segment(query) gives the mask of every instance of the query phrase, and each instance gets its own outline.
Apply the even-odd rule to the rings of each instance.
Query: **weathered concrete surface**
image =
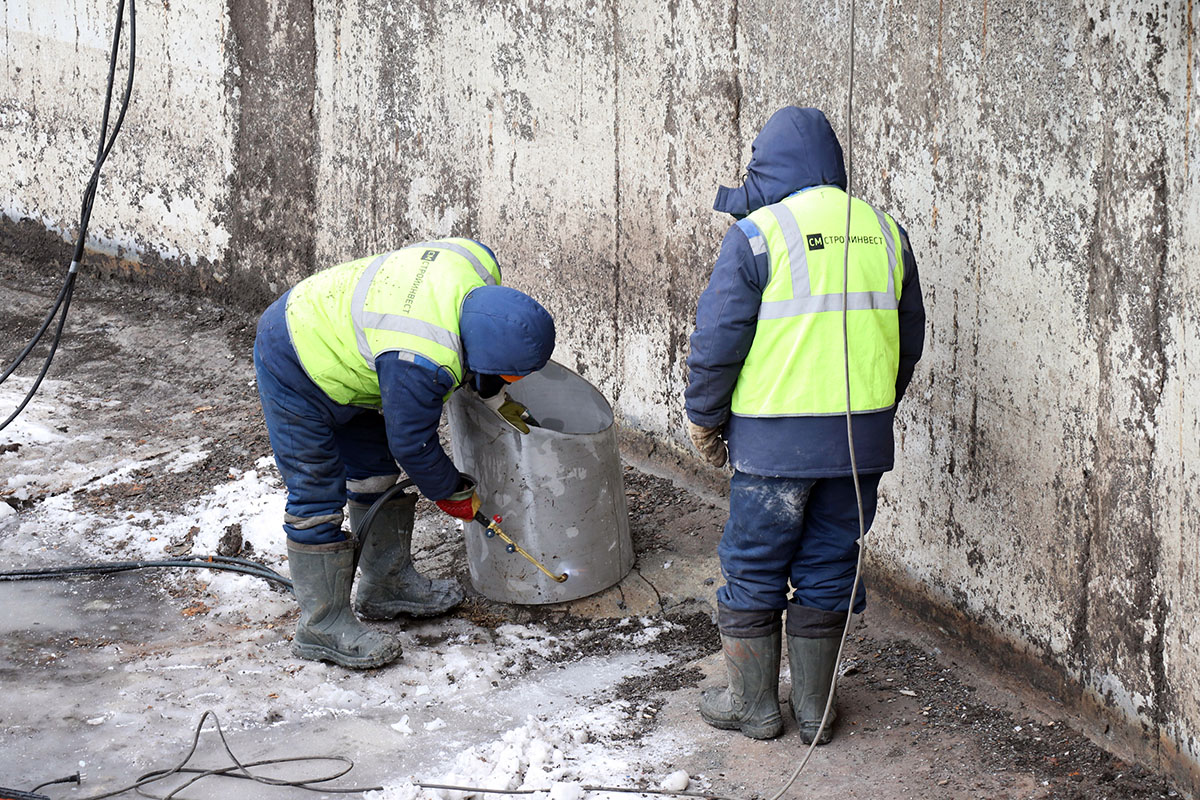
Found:
[[[930,320],[928,348],[900,417],[901,468],[887,479],[870,565],[878,583],[1000,660],[1024,666],[1043,689],[1091,714],[1100,735],[1200,791],[1200,599],[1196,566],[1200,551],[1198,368],[1188,355],[1198,344],[1200,234],[1188,224],[1200,211],[1200,190],[1189,169],[1195,147],[1193,10],[1183,3],[905,3],[859,2],[854,155],[857,192],[894,213],[908,228],[921,263]],[[205,2],[144,5],[139,12],[139,88],[127,131],[109,164],[93,229],[97,245],[193,284],[212,278],[255,304],[321,265],[422,237],[472,233],[496,247],[508,281],[543,298],[560,323],[558,358],[599,385],[625,422],[663,450],[679,447],[684,361],[694,306],[727,221],[707,210],[717,183],[736,181],[755,130],[786,102],[824,106],[843,135],[847,3],[746,0],[731,5],[695,2],[393,3]],[[0,202],[5,212],[69,234],[91,147],[111,11],[95,0],[7,1],[6,28]]]
[[[1165,14],[1154,4],[1121,4],[1104,11],[1029,8],[987,16],[976,6],[939,19],[937,6],[929,4],[882,18],[919,36],[930,45],[895,51],[862,47],[864,144],[892,140],[881,152],[860,148],[859,170],[865,195],[880,198],[909,224],[923,261],[930,308],[929,351],[904,412],[904,467],[886,483],[888,525],[878,531],[875,565],[912,589],[1060,671],[1069,701],[1094,706],[1105,719],[1132,721],[1138,730],[1112,728],[1118,741],[1151,753],[1195,791],[1200,753],[1200,657],[1193,634],[1197,617],[1196,401],[1187,397],[1200,376],[1186,356],[1196,341],[1195,231],[1187,228],[1198,196],[1190,170],[1191,23],[1184,8]]]
[[[104,171],[90,229],[90,247],[132,265],[147,265],[168,273],[169,280],[186,271],[192,281],[211,282],[223,272],[232,233],[228,222],[230,177],[233,167],[235,119],[228,52],[228,15],[220,3],[138,3],[137,70],[130,111]],[[116,5],[108,0],[8,0],[3,5],[5,65],[0,84],[0,156],[5,166],[0,182],[0,210],[8,219],[32,219],[69,239],[75,235],[82,192],[96,154]],[[115,118],[128,65],[127,35],[118,62],[113,113]]]
[[[233,169],[229,175],[228,217],[231,236],[224,270],[218,273],[223,280],[231,277],[233,296],[245,302],[256,300],[263,306],[301,275],[309,273],[314,262],[316,201],[314,152],[316,141],[313,101],[315,86],[314,22],[311,4],[297,0],[268,0],[264,2],[230,2],[228,8],[234,64],[229,77],[234,88],[237,116]]]
[[[608,397],[614,396],[618,378],[609,365],[617,347],[618,271],[614,233],[618,219],[612,11],[601,5],[565,2],[532,4],[400,3],[378,0],[351,4],[317,1],[317,106],[321,148],[318,172],[318,263],[330,263],[420,237],[475,234],[496,250],[507,282],[544,299],[557,319],[562,345],[556,357],[598,384]]]

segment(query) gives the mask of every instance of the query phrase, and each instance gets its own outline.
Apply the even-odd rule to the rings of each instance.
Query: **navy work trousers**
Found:
[[[397,475],[400,471],[388,448],[384,417],[375,410],[333,403],[303,372],[292,353],[263,353],[284,346],[280,336],[271,336],[273,326],[285,325],[280,309],[273,308],[262,319],[254,350],[257,383],[269,437],[277,465],[288,490],[284,529],[289,539],[302,544],[320,544],[345,540],[339,521],[348,496],[346,482],[380,476]],[[352,499],[371,503],[380,492],[367,495],[350,493]],[[311,521],[328,518],[314,525]]]
[[[857,505],[852,477],[818,478],[763,477],[736,471],[731,481],[730,515],[717,551],[726,584],[717,591],[718,600],[725,612],[773,612],[789,608],[789,630],[793,629],[793,614],[799,624],[802,610],[822,616],[822,612],[847,612],[857,564],[859,528]],[[882,474],[859,475],[867,530],[872,525],[876,510],[878,485]],[[865,589],[860,585],[854,611],[865,609]],[[788,606],[788,581],[795,591]]]

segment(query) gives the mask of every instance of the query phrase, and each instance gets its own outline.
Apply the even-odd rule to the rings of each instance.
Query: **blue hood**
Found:
[[[824,113],[818,109],[789,106],[774,112],[752,144],[751,158],[746,170],[747,176],[742,187],[720,187],[713,209],[741,218],[762,207],[778,202],[796,191],[817,185],[834,185],[846,189],[846,175],[841,146]]]
[[[502,286],[482,286],[471,291],[463,301],[460,322],[460,333],[465,354],[466,369],[478,374],[503,375],[526,375],[542,368],[549,360],[555,345],[555,327],[552,317],[536,300],[517,290]]]

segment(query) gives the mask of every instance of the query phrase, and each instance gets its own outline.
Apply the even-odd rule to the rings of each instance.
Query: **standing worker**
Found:
[[[685,394],[690,440],[707,461],[716,467],[731,461],[730,514],[718,550],[725,585],[718,590],[718,622],[729,679],[729,688],[704,691],[699,711],[708,724],[759,739],[778,737],[783,728],[778,699],[782,610],[786,609],[786,630],[792,681],[791,706],[806,745],[816,737],[829,692],[856,572],[859,525],[847,433],[843,340],[843,260],[846,254],[847,182],[841,147],[826,117],[818,109],[787,107],[775,112],[754,141],[743,187],[719,189],[714,208],[738,219],[725,236],[707,288],[700,298],[688,362],[691,377]],[[853,198],[849,253],[848,344],[853,430],[866,526],[873,521],[879,477],[893,467],[893,417],[923,349],[925,318],[915,260],[906,234],[889,215]],[[863,611],[866,597],[860,593],[854,611]],[[828,724],[819,743],[832,738]]]
[[[457,470],[439,443],[438,429],[443,403],[458,386],[470,385],[490,408],[525,433],[524,408],[507,397],[505,385],[546,366],[555,345],[553,318],[532,297],[500,285],[500,270],[492,250],[473,240],[448,238],[342,264],[308,277],[273,303],[260,318],[254,350],[258,387],[272,449],[288,490],[284,527],[292,579],[301,614],[291,648],[301,658],[330,661],[349,668],[374,668],[393,661],[402,652],[397,639],[364,626],[350,605],[356,563],[362,572],[353,609],[366,619],[440,615],[460,603],[464,594],[456,580],[432,580],[414,569],[410,553],[416,494],[400,493],[377,512],[364,543],[359,526],[371,504],[398,481],[401,469],[442,511],[461,520],[472,521],[480,503],[472,482]],[[340,526],[348,497],[350,537]]]

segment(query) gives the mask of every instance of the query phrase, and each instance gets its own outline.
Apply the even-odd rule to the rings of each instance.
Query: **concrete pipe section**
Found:
[[[525,405],[538,424],[522,436],[491,412],[471,391],[456,391],[448,406],[454,457],[460,468],[477,479],[484,514],[501,516],[503,531],[554,573],[566,573],[569,579],[558,584],[517,553],[509,553],[500,538],[486,538],[481,524],[467,523],[466,543],[471,581],[477,591],[493,600],[521,604],[544,604],[571,600],[593,594],[619,582],[631,570],[634,559],[612,408],[599,391],[585,379],[552,360],[545,368],[508,387],[510,397]]]

